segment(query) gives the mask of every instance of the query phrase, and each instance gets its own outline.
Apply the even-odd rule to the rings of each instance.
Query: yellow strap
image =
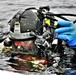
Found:
[[[45,23],[50,26],[51,22],[50,23],[50,19],[46,19],[48,20],[45,20]]]
[[[56,27],[58,25],[57,21],[54,21],[54,26]]]
[[[50,19],[46,19],[48,20],[45,20],[45,23],[50,26],[51,24],[51,23]],[[54,26],[56,27],[58,25],[57,21],[54,21]]]

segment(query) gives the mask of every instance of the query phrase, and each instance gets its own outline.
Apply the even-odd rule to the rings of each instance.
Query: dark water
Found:
[[[51,11],[53,11],[55,13],[76,13],[76,0],[0,0],[0,23],[1,21],[0,28],[1,26],[4,32],[9,30],[8,26],[8,22],[15,14],[16,13],[18,12],[16,11],[23,10],[26,8],[31,7],[33,6],[34,8],[34,6],[38,8],[40,6],[49,5],[51,9]],[[7,63],[3,61],[9,58],[4,58],[6,59],[0,59],[0,68],[7,70],[11,68],[9,67],[7,67],[9,66],[5,64]],[[75,19],[75,18],[76,17],[72,18]],[[71,18],[70,16],[69,18]],[[1,28],[0,30],[1,32]]]

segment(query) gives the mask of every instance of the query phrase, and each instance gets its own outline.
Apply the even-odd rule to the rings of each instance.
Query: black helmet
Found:
[[[36,13],[31,10],[25,10],[23,13],[19,12],[10,20],[10,34],[11,38],[19,40],[32,38],[33,36],[30,35],[30,33],[31,31],[36,32],[36,30],[40,27],[40,23],[38,22],[40,22],[38,17],[37,17]]]

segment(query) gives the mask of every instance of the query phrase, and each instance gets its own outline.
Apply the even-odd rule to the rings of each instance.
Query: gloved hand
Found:
[[[68,70],[64,72],[63,75],[76,75],[76,70]]]
[[[59,39],[67,41],[68,45],[71,47],[75,47],[76,49],[76,25],[71,22],[67,21],[59,20],[58,23],[58,25],[61,27],[55,30],[55,32],[58,33],[57,39],[58,37]]]

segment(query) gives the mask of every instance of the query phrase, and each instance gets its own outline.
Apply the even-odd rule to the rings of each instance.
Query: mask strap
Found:
[[[17,22],[15,22],[14,31],[14,35],[16,36],[20,36],[20,32],[21,34],[20,29],[20,24],[17,20]]]

